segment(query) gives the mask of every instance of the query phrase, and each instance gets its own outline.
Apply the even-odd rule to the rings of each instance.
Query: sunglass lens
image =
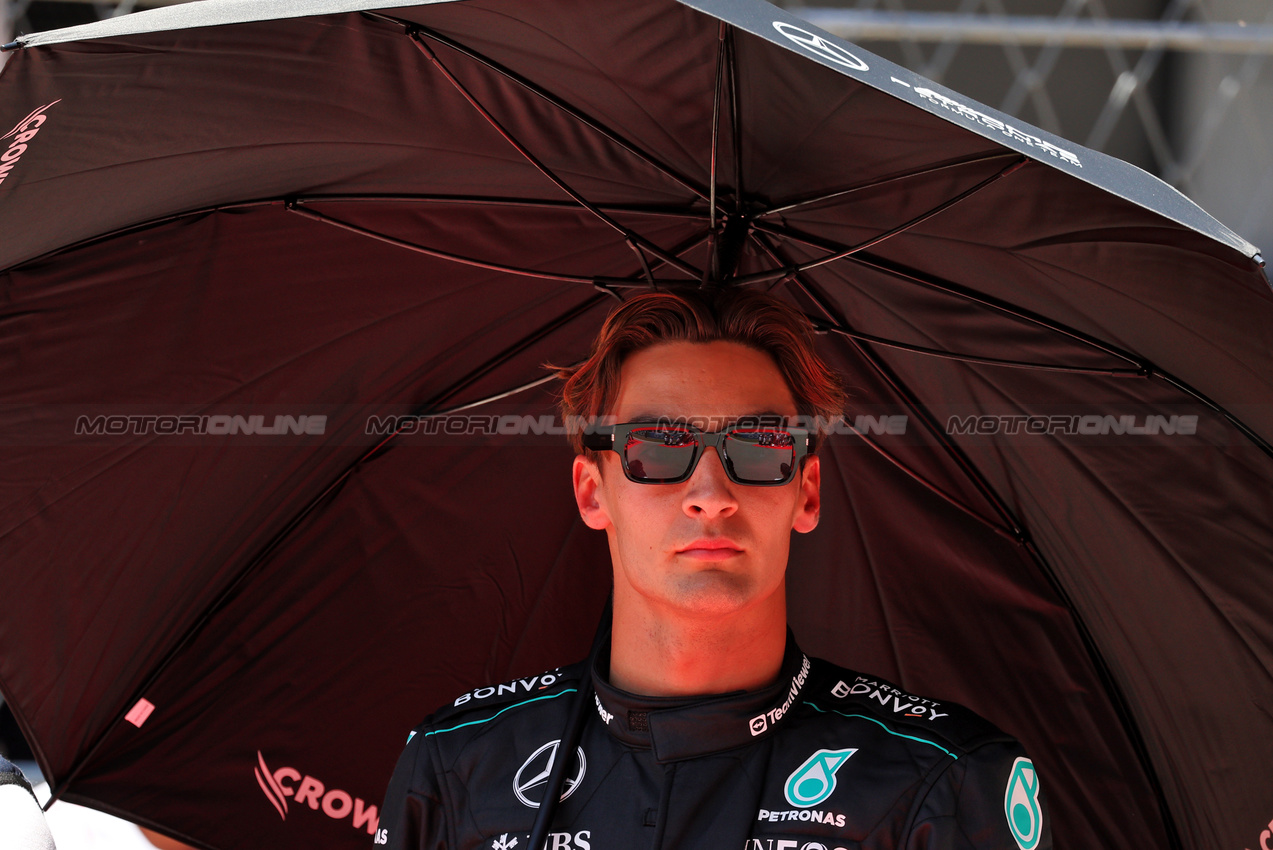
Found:
[[[735,479],[747,483],[761,484],[786,482],[792,474],[795,457],[795,443],[793,435],[785,431],[767,430],[742,430],[731,432],[724,442],[724,454]]]
[[[624,455],[629,476],[635,479],[647,481],[665,481],[679,478],[687,472],[694,458],[697,442],[694,434],[687,430],[663,428],[635,429],[630,433],[624,448]]]

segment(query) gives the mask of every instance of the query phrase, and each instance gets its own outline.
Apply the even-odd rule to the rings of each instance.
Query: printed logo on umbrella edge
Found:
[[[0,156],[0,184],[4,181],[23,155],[47,119],[45,111],[60,102],[60,99],[37,108],[16,124],[12,130],[0,137],[0,141],[14,137],[7,148]]]
[[[529,756],[517,771],[513,780],[513,789],[516,796],[521,803],[531,808],[539,808],[542,800],[532,799],[531,793],[538,789],[541,797],[560,748],[560,738],[543,744]],[[586,770],[586,758],[582,747],[576,747],[577,770],[569,771],[565,779],[561,800],[568,798],[583,780]],[[541,768],[536,763],[545,752],[547,752],[546,762]],[[533,765],[537,768],[526,779],[522,778]]]
[[[259,785],[267,798],[279,813],[282,819],[286,820],[288,807],[287,800],[279,784],[266,764],[262,754],[258,749],[258,765],[253,769]]]
[[[775,29],[793,43],[813,54],[845,67],[860,71],[868,71],[870,66],[850,52],[821,36],[797,26],[781,21],[774,21],[773,25]]]
[[[1005,791],[1004,810],[1011,834],[1021,850],[1032,850],[1038,845],[1042,832],[1043,815],[1038,802],[1039,786],[1037,773],[1030,759],[1019,756],[1014,762]]]
[[[324,783],[310,775],[304,775],[294,767],[283,767],[273,771],[267,766],[262,752],[258,750],[254,773],[261,790],[285,822],[289,811],[289,797],[303,811],[306,807],[324,814],[334,820],[342,820],[352,815],[352,826],[356,829],[365,829],[369,835],[376,835],[379,827],[379,816],[378,807],[337,788],[328,788]]]
[[[1273,850],[1273,846],[1270,845],[1270,840],[1273,840],[1273,820],[1270,820],[1266,828],[1262,830],[1258,838],[1258,846],[1259,850]]]
[[[827,800],[836,788],[836,773],[851,756],[857,752],[856,748],[838,750],[819,749],[791,773],[784,787],[785,796],[788,803],[799,808],[809,808]]]

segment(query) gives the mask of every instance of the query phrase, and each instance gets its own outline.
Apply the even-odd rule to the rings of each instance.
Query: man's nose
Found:
[[[727,477],[720,456],[715,448],[707,447],[700,459],[697,467],[688,482],[683,504],[687,515],[697,518],[709,518],[728,516],[734,513],[738,506],[733,490],[734,485]]]

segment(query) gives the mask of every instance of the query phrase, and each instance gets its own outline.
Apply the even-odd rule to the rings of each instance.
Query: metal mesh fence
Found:
[[[789,1],[779,4],[832,32],[974,98],[1071,140],[1135,163],[1173,185],[1249,240],[1268,250],[1273,242],[1273,97],[1273,4],[1266,0],[871,0],[813,5]]]

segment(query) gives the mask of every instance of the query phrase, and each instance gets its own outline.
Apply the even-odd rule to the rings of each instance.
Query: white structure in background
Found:
[[[813,23],[981,101],[1072,140],[1132,162],[1166,180],[1249,241],[1273,255],[1273,103],[1273,4],[1265,0],[813,0],[780,2]]]
[[[58,800],[46,813],[46,819],[58,850],[157,850],[135,824],[95,810]],[[37,789],[37,795],[41,793],[47,798],[47,784]]]
[[[135,824],[95,810],[58,800],[44,815],[58,850],[157,850]],[[38,766],[32,762],[18,762],[19,766],[32,783],[37,798],[43,806],[49,798],[49,787],[42,779]]]

